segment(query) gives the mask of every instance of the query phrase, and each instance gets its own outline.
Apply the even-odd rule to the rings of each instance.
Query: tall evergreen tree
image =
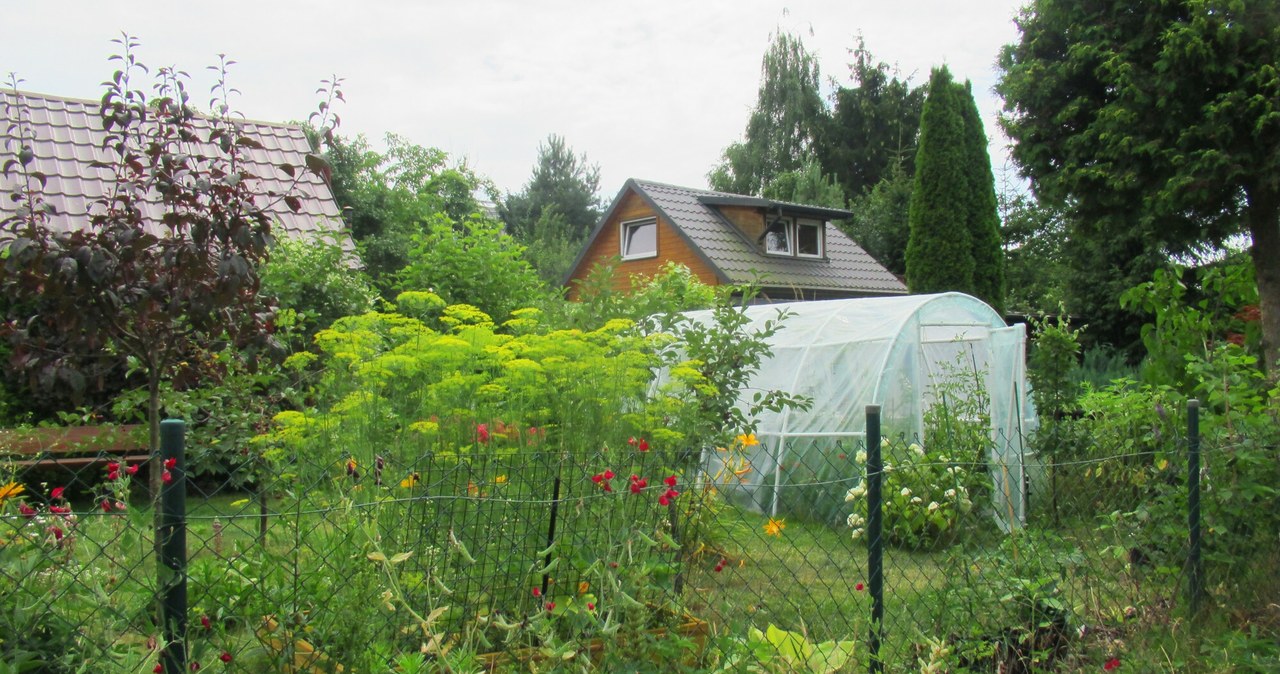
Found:
[[[965,203],[970,181],[965,173],[969,172],[963,101],[948,69],[944,66],[932,72],[923,109],[914,183],[909,213],[910,235],[906,252],[906,273],[908,286],[913,293],[952,291],[972,292],[974,286],[974,260],[972,252],[972,236],[967,223]]]
[[[599,166],[588,162],[586,155],[576,155],[562,136],[552,134],[538,148],[538,157],[530,179],[520,193],[510,194],[498,204],[499,214],[511,236],[526,247],[526,255],[545,281],[558,282],[597,223],[601,214],[599,195]]]
[[[969,229],[974,263],[973,294],[988,303],[999,312],[1003,312],[1005,287],[1004,251],[993,175],[986,136],[970,83],[966,81],[963,86],[956,84],[965,128],[965,176],[968,183],[964,200],[966,224]]]
[[[748,121],[744,140],[730,145],[724,150],[722,162],[707,176],[712,189],[741,194],[761,195],[769,183],[786,173],[804,170],[806,164],[815,159],[814,146],[825,117],[825,109],[819,89],[820,76],[817,60],[808,52],[799,38],[785,33],[777,33],[771,37],[771,46],[763,58],[757,102]]]

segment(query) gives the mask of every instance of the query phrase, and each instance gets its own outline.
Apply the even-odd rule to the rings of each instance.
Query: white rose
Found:
[[[900,493],[902,497],[906,497],[911,495],[911,490],[907,487],[903,487]]]
[[[928,512],[934,512],[941,506],[935,501],[931,501],[928,506]]]
[[[859,463],[865,464],[867,460],[867,455],[865,451],[861,450],[856,453],[855,460]]]
[[[851,536],[854,541],[858,540],[864,533],[864,529],[858,528],[853,530]]]
[[[922,499],[920,497],[916,496],[917,497],[912,497],[911,502],[913,504],[918,504],[922,503]]]

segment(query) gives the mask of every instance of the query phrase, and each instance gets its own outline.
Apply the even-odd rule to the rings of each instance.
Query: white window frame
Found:
[[[631,260],[651,258],[658,256],[658,225],[656,216],[619,222],[620,241],[620,255],[623,260]],[[633,229],[637,229],[650,224],[653,228],[653,250],[633,254],[628,252],[628,232]]]
[[[790,218],[776,218],[766,221],[765,231],[762,238],[762,243],[765,254],[774,256],[787,257],[794,257],[795,246],[794,245],[794,221]],[[771,242],[770,231],[778,224],[782,224],[782,229],[784,241],[786,246],[785,250],[774,249],[770,246]]]
[[[795,231],[793,239],[795,244],[794,248],[796,257],[815,259],[822,259],[825,255],[825,222],[813,220],[794,220],[793,224]],[[804,253],[800,252],[800,237],[799,235],[801,227],[814,227],[817,232],[817,250],[816,254]]]
[[[825,239],[826,223],[822,221],[809,219],[801,219],[788,216],[774,218],[766,221],[766,227],[760,243],[764,253],[769,256],[811,259],[825,259]],[[801,227],[814,227],[818,235],[818,250],[816,254],[799,252],[799,231]],[[778,223],[782,223],[786,246],[786,250],[776,249],[771,248],[770,230]]]

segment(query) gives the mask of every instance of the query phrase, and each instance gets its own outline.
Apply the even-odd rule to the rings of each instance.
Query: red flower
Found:
[[[231,654],[227,651],[223,651],[219,658],[222,662],[227,663],[232,662],[233,658]]]
[[[176,458],[171,458],[164,460],[163,465],[164,469],[172,469],[176,467]]]
[[[721,558],[714,568],[715,573],[721,573],[727,562],[725,558]]]
[[[128,508],[125,503],[121,501],[115,501],[115,508],[120,511],[124,511]]]
[[[627,441],[629,445],[633,446],[637,446],[638,441],[636,440],[638,439],[633,436],[632,436]]]
[[[613,491],[610,483],[606,482],[602,485],[602,490],[605,492],[611,493]]]
[[[25,517],[30,518],[35,516],[37,512],[36,510],[25,503],[19,503],[19,513]]]
[[[615,474],[610,470],[606,469],[603,474],[604,480],[610,480],[614,478]]]
[[[865,588],[864,584],[860,582],[859,582],[855,584],[855,590],[858,591],[863,591]]]
[[[670,503],[670,499],[665,493],[659,497],[658,501],[661,506],[668,506]]]
[[[104,513],[111,513],[111,504],[107,499],[103,499],[101,503],[101,508]]]
[[[632,494],[638,494],[642,491],[643,487],[641,483],[637,481],[632,481],[629,488]]]
[[[157,663],[152,670],[153,674],[162,674],[164,670],[163,664]]]
[[[53,488],[50,492],[50,498],[54,500],[62,499],[66,488],[61,486]]]
[[[210,618],[206,615],[202,615],[200,619],[200,623],[203,629],[207,630],[211,630],[212,626]]]
[[[107,473],[106,479],[109,481],[116,481],[119,477],[119,471],[111,471]]]
[[[136,475],[139,469],[139,464],[131,464],[126,469],[126,473],[131,476]]]
[[[1120,666],[1120,660],[1116,657],[1112,657],[1106,661],[1103,667],[1103,671],[1112,671],[1118,669]]]
[[[672,475],[664,479],[664,483],[669,487],[675,487],[677,484],[677,476]]]
[[[64,535],[63,531],[60,527],[56,526],[49,527],[49,532],[53,534],[55,541],[61,541]]]
[[[54,514],[67,515],[71,514],[71,510],[69,507],[61,506],[53,506],[49,506],[49,511]]]
[[[649,445],[647,441],[643,439],[640,439],[638,445],[638,450],[641,452],[645,452],[649,451]]]
[[[119,462],[110,462],[106,464],[106,469],[108,473],[118,473],[120,466]]]
[[[487,424],[476,424],[476,430],[477,438],[480,443],[488,443],[490,440],[490,433]]]
[[[533,588],[532,589],[532,596],[536,598],[541,597],[542,593],[540,589],[541,588],[535,587]]]
[[[190,671],[194,672],[200,670],[201,666],[198,662],[192,662],[190,666]]]
[[[595,604],[591,602],[589,602],[586,604],[588,612],[589,611],[594,611],[595,609]]]
[[[594,483],[599,484],[603,481],[603,474],[596,474],[591,477],[591,479]]]
[[[610,562],[608,567],[616,569],[619,566],[617,562],[615,561],[616,562]]]
[[[550,602],[546,602],[545,607],[546,611],[550,612],[554,610],[555,608],[555,604],[556,603],[548,601]]]
[[[172,475],[169,470],[165,470],[162,474],[162,481],[164,484],[168,484],[172,482]]]

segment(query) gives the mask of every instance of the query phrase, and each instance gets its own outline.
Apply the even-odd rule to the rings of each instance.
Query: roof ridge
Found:
[[[32,97],[44,100],[48,100],[82,104],[96,107],[101,105],[101,99],[89,99],[30,91],[26,90],[7,88],[0,88],[0,94],[16,95],[23,97]],[[242,117],[235,121],[243,123],[265,126],[302,130],[303,123],[280,122],[253,119]],[[196,113],[199,117],[210,120],[215,119],[215,117],[197,109]]]

